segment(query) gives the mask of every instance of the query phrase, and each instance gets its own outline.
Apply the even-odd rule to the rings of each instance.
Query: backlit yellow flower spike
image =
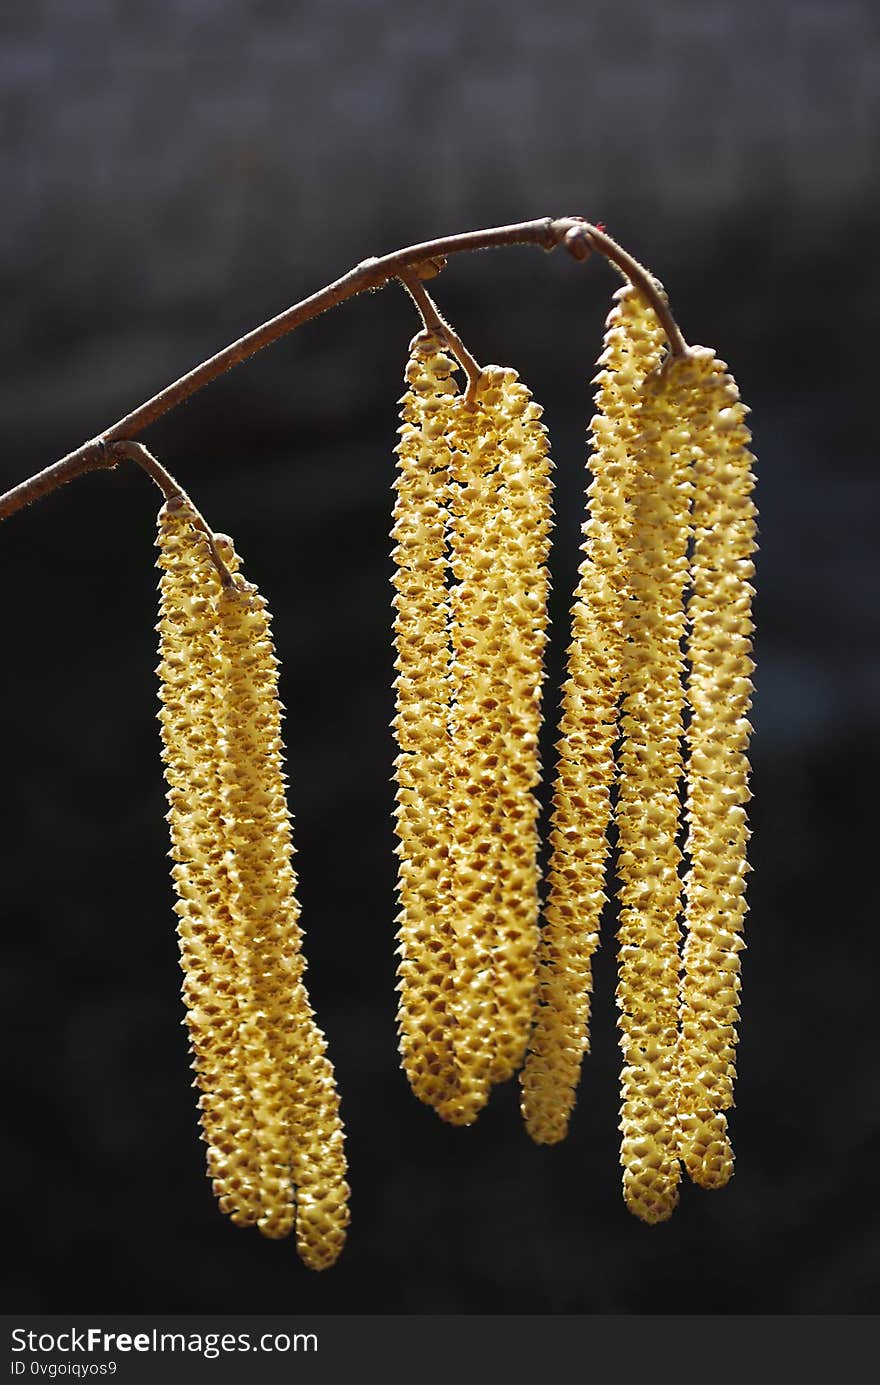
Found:
[[[618,1009],[623,1060],[621,1118],[624,1198],[631,1212],[650,1224],[668,1219],[678,1201],[678,1052],[680,853],[677,845],[683,701],[681,639],[684,632],[684,591],[687,578],[691,451],[681,407],[694,369],[687,358],[673,357],[644,383],[637,417],[638,433],[633,449],[632,496],[627,585],[629,599],[623,607],[622,679],[624,692],[618,809],[620,899]]]
[[[504,761],[508,692],[504,659],[505,643],[504,578],[497,549],[497,521],[501,483],[497,434],[492,416],[481,406],[480,397],[489,384],[490,374],[484,374],[473,409],[463,399],[456,404],[449,432],[451,448],[450,565],[454,581],[450,589],[451,685],[450,724],[450,866],[454,939],[454,989],[451,1001],[459,1092],[437,1109],[444,1119],[456,1124],[471,1124],[488,1099],[498,1049],[497,998],[493,969],[499,938],[494,888],[501,862],[498,786]]]
[[[343,1245],[348,1218],[346,1167],[335,1079],[305,991],[291,833],[282,766],[281,711],[275,655],[266,603],[254,587],[240,581],[223,589],[218,600],[221,653],[224,660],[226,757],[223,802],[234,857],[232,907],[248,937],[247,969],[251,1003],[240,1030],[251,1080],[260,1169],[261,1231],[272,1238],[288,1234],[295,1218],[298,1253],[307,1265],[317,1270],[333,1264]]]
[[[408,392],[403,396],[393,528],[396,697],[395,735],[400,752],[395,762],[399,913],[398,918],[398,1027],[402,1063],[415,1096],[433,1106],[453,1097],[458,1087],[449,998],[453,980],[453,939],[450,910],[449,843],[449,643],[446,568],[446,537],[450,452],[445,432],[458,388],[450,374],[453,364],[436,339],[423,332],[412,341],[406,373]]]
[[[238,1225],[254,1224],[260,1215],[258,1164],[253,1132],[253,1111],[239,1043],[242,968],[229,901],[230,889],[220,796],[219,665],[215,603],[221,586],[205,535],[194,528],[195,512],[183,496],[164,505],[159,515],[160,619],[160,714],[171,839],[183,992],[200,1108],[200,1122],[207,1147],[208,1172],[221,1208]],[[233,564],[231,547],[224,555]]]
[[[568,652],[568,675],[563,686],[557,773],[554,789],[548,897],[538,956],[539,1006],[522,1081],[522,1110],[528,1132],[538,1143],[555,1143],[566,1136],[584,1054],[588,1050],[592,955],[598,943],[608,845],[607,837],[620,678],[622,604],[625,596],[631,454],[639,395],[645,376],[657,366],[663,351],[664,335],[650,307],[629,283],[618,290],[607,322],[591,429],[589,512],[572,616],[572,636]]]
[[[489,1077],[496,1083],[507,1080],[522,1066],[535,1008],[539,900],[538,829],[539,804],[534,792],[542,773],[538,754],[544,651],[547,640],[549,579],[546,566],[552,522],[552,468],[541,410],[514,370],[487,366],[482,373],[478,405],[488,420],[497,457],[497,493],[489,528],[493,568],[485,573],[484,586],[491,581],[500,599],[501,639],[493,651],[500,687],[500,706],[492,712],[500,718],[502,739],[491,791],[492,823],[497,855],[491,884],[495,939],[492,960],[495,1050]]]
[[[724,1112],[733,1105],[733,1086],[745,892],[747,830],[749,710],[752,696],[751,611],[755,515],[750,437],[736,384],[710,350],[697,347],[690,350],[698,375],[689,412],[695,449],[693,518],[694,542],[688,639],[690,719],[687,812],[689,869],[685,881],[687,929],[683,960],[680,1055],[680,1153],[690,1177],[703,1187],[721,1187],[734,1171]]]

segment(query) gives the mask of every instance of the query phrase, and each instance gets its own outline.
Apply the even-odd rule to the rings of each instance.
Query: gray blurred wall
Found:
[[[0,60],[4,213],[0,226],[6,342],[12,359],[0,385],[0,428],[33,407],[27,384],[38,354],[55,346],[51,378],[40,374],[41,412],[83,400],[83,392],[153,388],[209,350],[369,255],[434,234],[573,210],[604,221],[661,270],[703,256],[754,217],[769,255],[811,256],[841,224],[876,214],[880,101],[880,11],[868,0],[769,0],[757,5],[694,0],[480,4],[454,0],[441,6],[350,0],[285,5],[275,0],[31,0],[7,6]],[[491,270],[470,264],[467,282],[509,283],[523,272],[501,256]],[[96,383],[87,343],[97,335],[116,344]]]

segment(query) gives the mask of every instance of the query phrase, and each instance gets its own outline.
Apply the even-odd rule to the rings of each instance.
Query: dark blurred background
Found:
[[[397,1065],[394,1007],[389,513],[398,397],[414,313],[394,287],[339,308],[220,381],[144,436],[220,530],[230,530],[276,616],[311,992],[341,1080],[353,1187],[351,1240],[338,1267],[318,1277],[301,1268],[293,1249],[227,1225],[205,1180],[187,1067],[156,723],[154,519],[158,496],[134,468],[87,477],[3,524],[4,976],[0,1037],[7,1075],[2,1149],[5,1311],[613,1312],[876,1312],[880,1298],[879,1120],[875,842],[878,730],[876,362],[880,11],[870,0],[694,0],[416,5],[365,0],[33,0],[6,9],[0,67],[4,177],[0,489],[12,485],[111,423],[202,358],[369,255],[435,235],[549,214],[597,218],[664,280],[686,337],[718,348],[751,404],[761,509],[751,882],[732,1185],[713,1195],[686,1186],[674,1220],[652,1230],[627,1215],[619,1193],[613,915],[597,965],[593,1044],[569,1141],[554,1150],[532,1147],[520,1127],[515,1083],[499,1091],[472,1130],[447,1129],[410,1095]],[[523,248],[457,259],[436,283],[437,297],[479,359],[515,365],[547,411],[559,484],[548,713],[555,714],[581,513],[590,378],[615,277],[604,266]]]

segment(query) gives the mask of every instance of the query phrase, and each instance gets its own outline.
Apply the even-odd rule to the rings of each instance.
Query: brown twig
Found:
[[[123,460],[131,460],[141,467],[154,481],[167,501],[182,495],[191,504],[183,489],[172,475],[159,463],[157,458],[142,444],[129,440],[122,440],[115,442],[105,443],[106,450],[114,459],[111,465]]]
[[[430,275],[437,272],[448,255],[509,245],[534,244],[549,251],[563,243],[576,260],[584,260],[595,250],[613,262],[652,304],[667,336],[673,354],[681,354],[688,348],[650,273],[605,233],[579,217],[547,218],[459,234],[409,246],[382,257],[365,260],[342,277],[237,340],[183,376],[85,444],[0,497],[0,521],[66,483],[93,470],[114,467],[121,458],[108,444],[128,441],[219,376],[309,320],[363,292],[375,290],[413,267],[425,264]]]
[[[597,251],[617,267],[620,271],[637,289],[653,309],[667,338],[672,355],[679,356],[687,352],[687,344],[657,283],[648,270],[603,230],[577,218],[570,218],[574,223],[563,236],[563,243],[577,260],[587,259],[591,251]]]
[[[428,293],[416,272],[399,274],[400,281],[412,298],[421,316],[425,331],[439,338],[451,351],[469,378],[464,400],[467,407],[473,407],[477,388],[482,376],[482,369],[451,326],[441,314],[436,304]]]

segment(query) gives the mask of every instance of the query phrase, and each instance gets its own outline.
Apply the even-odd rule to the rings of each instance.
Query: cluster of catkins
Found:
[[[619,889],[619,1009],[623,1188],[627,1207],[646,1222],[665,1221],[676,1206],[681,1166],[701,1187],[723,1186],[734,1168],[726,1121],[733,1088],[746,865],[754,485],[745,410],[725,365],[704,347],[671,353],[653,309],[629,282],[616,293],[599,366],[589,462],[588,508],[562,702],[546,883],[539,875],[539,751],[552,506],[552,467],[540,410],[513,370],[487,366],[461,391],[444,335],[422,331],[411,344],[402,409],[393,527],[398,889],[398,1024],[402,1062],[413,1092],[450,1124],[471,1125],[497,1085],[519,1072],[524,1123],[535,1142],[553,1144],[566,1135],[589,1037],[591,958],[599,939],[615,778]],[[334,1263],[349,1223],[346,1166],[335,1078],[306,992],[282,755],[276,662],[265,601],[242,577],[231,540],[211,534],[182,494],[165,503],[159,518],[161,719],[186,1010],[210,1178],[223,1212],[275,1238],[294,1230],[300,1257],[313,1269]]]
[[[402,1062],[415,1094],[456,1125],[473,1122],[495,1084],[519,1070],[527,1132],[540,1144],[565,1138],[589,1036],[591,958],[599,941],[615,773],[620,908],[618,1010],[622,1054],[621,1117],[624,1198],[631,1211],[651,1224],[667,1219],[677,1204],[681,1165],[701,1187],[724,1185],[734,1168],[725,1113],[732,1105],[746,863],[752,587],[755,516],[746,413],[726,366],[704,347],[671,354],[653,310],[629,283],[616,293],[597,374],[586,523],[562,703],[543,925],[540,918],[536,789],[551,517],[551,466],[541,412],[513,371],[489,366],[468,394],[459,392],[442,338],[423,333],[412,343],[402,408],[394,521],[399,932],[398,1015]],[[685,875],[679,843],[682,780],[686,786]]]

